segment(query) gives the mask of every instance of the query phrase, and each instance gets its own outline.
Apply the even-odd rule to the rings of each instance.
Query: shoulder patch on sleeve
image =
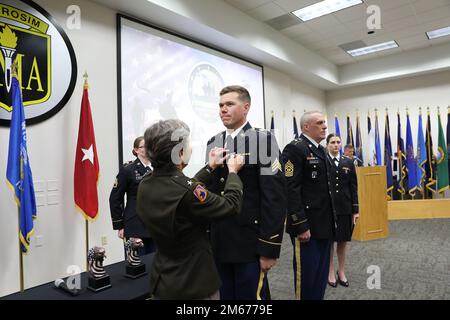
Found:
[[[116,178],[114,183],[113,188],[117,188],[119,183],[117,178]]]
[[[206,200],[207,195],[207,191],[204,187],[199,184],[194,190],[193,193],[196,198],[202,203]]]

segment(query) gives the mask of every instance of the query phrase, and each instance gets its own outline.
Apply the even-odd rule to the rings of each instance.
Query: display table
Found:
[[[146,264],[146,268],[147,274],[137,279],[129,279],[124,276],[125,272],[126,262],[124,261],[114,264],[105,267],[105,270],[110,277],[112,287],[101,292],[95,293],[87,289],[88,283],[88,275],[85,271],[81,275],[81,293],[77,296],[72,296],[60,289],[55,287],[54,282],[47,283],[39,286],[28,289],[21,293],[20,292],[3,297],[2,300],[136,300],[143,300],[149,298],[149,286],[150,284],[149,275],[154,253],[145,256],[141,257],[142,262]]]

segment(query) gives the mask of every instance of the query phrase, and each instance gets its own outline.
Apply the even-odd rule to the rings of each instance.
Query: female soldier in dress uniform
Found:
[[[144,144],[144,137],[141,136],[135,139],[132,152],[136,159],[125,164],[121,167],[117,176],[109,199],[113,228],[114,230],[118,230],[118,237],[122,239],[139,238],[143,240],[144,244],[144,248],[138,252],[142,255],[153,252],[154,248],[153,240],[136,212],[136,200],[138,187],[143,177],[151,173],[150,163],[146,155]],[[126,206],[124,204],[124,199],[125,193],[127,197]]]
[[[341,146],[341,138],[332,132],[327,138],[327,146],[328,152],[327,157],[330,162],[330,181],[334,204],[337,218],[336,223],[337,227],[334,241],[337,242],[337,252],[339,267],[337,274],[335,275],[333,260],[334,252],[334,243],[331,247],[330,265],[329,270],[328,284],[333,287],[336,287],[338,283],[347,288],[349,284],[345,274],[345,261],[347,242],[351,240],[353,228],[356,221],[359,216],[356,172],[353,160],[345,156],[340,156],[339,153]]]
[[[220,280],[216,267],[207,233],[207,227],[211,221],[236,215],[240,212],[242,202],[243,188],[242,182],[237,173],[243,165],[243,158],[240,154],[223,157],[225,148],[214,148],[210,151],[208,165],[199,171],[193,179],[185,176],[182,171],[189,161],[191,154],[188,125],[179,120],[167,120],[158,122],[147,129],[145,133],[145,147],[155,172],[145,177],[138,188],[137,209],[139,215],[152,235],[157,248],[150,275],[150,291],[155,299],[219,299]],[[227,158],[228,175],[226,179],[223,195],[217,195],[204,188],[212,179],[211,172],[222,163]]]

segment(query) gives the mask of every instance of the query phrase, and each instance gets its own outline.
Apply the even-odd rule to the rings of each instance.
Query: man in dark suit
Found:
[[[294,274],[296,299],[323,299],[327,283],[331,243],[335,232],[335,213],[333,208],[330,185],[330,170],[324,147],[319,144],[325,137],[327,128],[324,115],[317,111],[303,113],[300,122],[302,135],[286,146],[282,154],[282,159],[287,184],[288,206],[286,226],[286,232],[290,234],[294,247]]]
[[[236,153],[244,155],[245,163],[239,174],[243,184],[244,199],[241,212],[238,216],[225,219],[211,224],[210,235],[214,254],[222,282],[221,293],[221,299],[253,300],[269,298],[267,275],[267,271],[271,269],[279,257],[283,233],[283,225],[285,217],[285,181],[283,177],[280,160],[280,152],[275,137],[269,131],[254,128],[248,123],[247,118],[251,101],[249,93],[245,88],[238,86],[230,86],[223,89],[220,93],[220,117],[227,130],[216,135],[208,141],[207,152],[215,147],[225,147],[229,153]],[[223,194],[225,179],[228,173],[225,165],[214,170],[212,183],[208,185],[208,189],[218,194]]]
[[[328,282],[330,286],[336,287],[338,283],[344,287],[348,287],[349,283],[346,277],[345,270],[345,263],[347,243],[351,240],[354,225],[359,216],[358,196],[356,171],[353,159],[346,156],[339,156],[339,151],[341,147],[341,141],[340,137],[333,133],[327,135],[327,147],[328,151],[327,155],[330,165],[331,188],[333,196],[334,206],[336,210],[336,232],[334,240],[337,244],[337,253],[339,266],[336,278],[333,261],[334,253],[334,245],[332,245],[330,256],[330,264]]]
[[[363,166],[363,161],[357,157],[355,155],[355,151],[353,145],[349,144],[348,144],[344,146],[344,154],[345,156],[353,161],[355,167],[358,166]]]

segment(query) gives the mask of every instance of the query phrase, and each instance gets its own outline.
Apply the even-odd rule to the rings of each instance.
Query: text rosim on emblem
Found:
[[[75,85],[77,68],[75,55],[71,44],[67,36],[62,29],[47,12],[32,1],[8,0],[0,0],[0,125],[9,126],[12,108],[11,93],[11,83],[13,75],[13,64],[16,68],[17,77],[21,85],[23,102],[27,124],[34,124],[45,120],[55,114],[66,104],[72,93]]]

